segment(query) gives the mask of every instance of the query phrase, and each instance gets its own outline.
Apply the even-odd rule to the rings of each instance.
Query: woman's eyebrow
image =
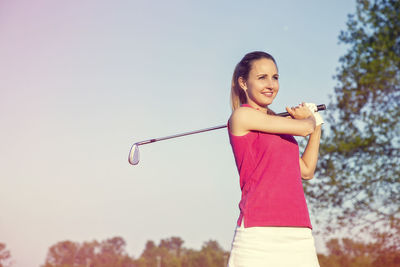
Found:
[[[268,74],[262,73],[261,74],[257,74],[256,77],[267,76],[268,76]],[[271,76],[280,76],[278,75],[280,74],[276,73]]]

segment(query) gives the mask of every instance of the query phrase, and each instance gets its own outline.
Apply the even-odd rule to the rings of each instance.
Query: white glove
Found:
[[[318,112],[317,106],[313,103],[305,103],[305,104],[313,113],[314,117],[316,121],[316,126],[323,124],[324,122],[321,116]]]

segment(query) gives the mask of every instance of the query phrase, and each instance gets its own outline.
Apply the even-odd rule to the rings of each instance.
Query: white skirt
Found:
[[[236,228],[228,264],[228,267],[319,267],[318,261],[311,229],[299,227],[254,227],[244,228],[243,223],[242,226]]]

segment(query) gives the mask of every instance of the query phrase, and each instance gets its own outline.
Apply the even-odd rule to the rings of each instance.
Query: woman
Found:
[[[286,109],[291,116],[287,118],[276,116],[268,107],[273,101],[279,90],[279,76],[275,60],[272,56],[264,52],[257,51],[248,54],[239,62],[235,69],[232,80],[231,97],[233,111],[228,123],[228,132],[240,178],[240,185],[242,192],[241,200],[239,204],[240,212],[229,261],[228,267],[290,267],[310,267],[319,266],[311,231],[312,227],[309,216],[301,179],[309,179],[313,177],[317,161],[321,130],[322,119],[316,111],[315,104],[301,104],[296,107]],[[299,148],[293,136],[309,136],[308,143],[301,157],[299,157]]]

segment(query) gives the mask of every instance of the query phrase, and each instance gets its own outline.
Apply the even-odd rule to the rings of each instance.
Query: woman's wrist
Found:
[[[314,129],[316,126],[316,120],[314,116],[312,115],[311,115],[308,117],[306,118],[311,121],[313,123]]]
[[[314,130],[313,133],[312,132],[310,136],[313,136],[313,138],[318,137],[316,138],[320,138],[321,134],[321,127],[322,129],[321,125],[316,125]]]

